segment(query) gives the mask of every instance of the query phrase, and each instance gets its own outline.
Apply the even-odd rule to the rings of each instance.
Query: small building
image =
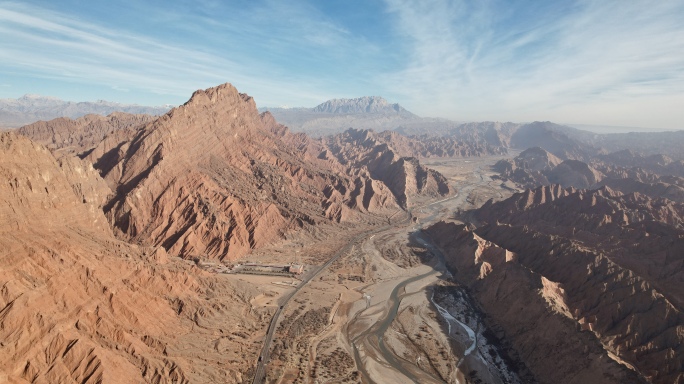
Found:
[[[302,274],[304,271],[304,265],[292,264],[294,265],[290,265],[288,270],[290,273],[297,274]]]

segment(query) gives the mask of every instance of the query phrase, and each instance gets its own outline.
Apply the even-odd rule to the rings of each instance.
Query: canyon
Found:
[[[642,153],[625,148],[629,141],[588,134],[554,123],[455,123],[421,118],[381,98],[335,99],[305,111],[259,110],[255,100],[227,83],[195,92],[186,103],[158,116],[120,112],[36,122],[0,134],[0,197],[0,382],[145,382],[394,383],[398,382],[509,383],[678,383],[684,381],[684,286],[684,163],[668,145],[660,155],[646,142]],[[258,274],[234,272],[245,266],[302,266],[302,274]],[[288,126],[283,115],[301,123]]]

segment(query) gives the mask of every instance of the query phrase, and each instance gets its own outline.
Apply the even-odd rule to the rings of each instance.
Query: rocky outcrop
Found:
[[[625,150],[603,155],[596,156],[596,160],[604,164],[625,168],[633,168],[660,175],[670,175],[680,177],[684,177],[684,160],[675,160],[668,156],[661,154],[657,154],[648,156],[644,156],[631,150]]]
[[[101,208],[110,190],[89,163],[76,159],[65,159],[58,162],[46,148],[12,132],[0,134],[0,151],[3,179],[7,181],[3,186],[2,195],[5,199],[0,217],[5,231],[14,230],[21,232],[30,230],[33,225],[45,218],[46,211],[59,214],[46,222],[59,227],[87,227],[103,234],[111,233]]]
[[[600,186],[606,186],[614,190],[619,191],[625,194],[636,193],[643,194],[655,199],[662,198],[668,199],[680,203],[684,203],[684,178],[677,178],[671,183],[660,181],[664,178],[659,178],[654,182],[644,182],[630,178],[606,178],[599,183]]]
[[[499,179],[512,181],[522,188],[534,188],[545,185],[558,184],[564,187],[585,188],[598,188],[605,186],[625,194],[638,193],[646,195],[654,199],[665,198],[678,202],[684,202],[684,178],[675,176],[684,172],[684,166],[664,156],[653,156],[646,158],[629,151],[595,157],[588,163],[575,160],[562,161],[541,148],[529,148],[513,159],[501,160],[492,168],[499,173]]]
[[[590,188],[597,184],[603,177],[601,173],[594,169],[586,163],[576,160],[566,160],[545,174],[551,184],[560,184],[564,186],[569,186],[577,188]]]
[[[673,160],[667,156],[659,155],[645,157],[628,150],[605,155],[598,156],[592,160],[591,165],[606,176],[597,184],[601,186],[608,186],[613,189],[627,194],[635,192],[646,195],[654,199],[663,198],[678,202],[684,202],[684,162]]]
[[[597,150],[587,145],[579,142],[569,137],[563,132],[569,127],[565,127],[549,122],[532,122],[534,123],[525,124],[516,129],[510,139],[510,147],[515,148],[524,149],[532,147],[539,147],[564,160],[570,159],[577,160],[586,160]]]
[[[429,158],[476,157],[490,155],[499,155],[507,153],[505,148],[500,145],[490,145],[489,143],[480,141],[470,141],[460,140],[453,137],[417,136],[405,136],[394,131],[384,131],[376,134],[376,140],[386,144],[393,148],[397,153],[403,157]]]
[[[100,206],[104,202],[109,189],[90,164],[77,159],[56,159],[48,149],[14,133],[0,134],[0,174],[5,181],[0,186],[0,368],[0,380],[13,383],[34,382],[157,382],[161,383],[216,382],[239,382],[242,374],[256,357],[257,350],[240,358],[230,357],[235,363],[230,367],[215,365],[211,360],[222,361],[233,352],[221,351],[221,358],[213,357],[217,330],[210,313],[226,322],[221,328],[240,329],[250,333],[266,325],[250,314],[224,310],[243,306],[233,295],[237,288],[167,258],[163,249],[140,247],[115,240]],[[212,300],[205,294],[209,288],[229,300]],[[190,344],[184,337],[193,338]],[[195,327],[200,320],[203,326]]]
[[[498,171],[501,179],[508,180],[512,180],[520,186],[526,188],[533,188],[542,185],[546,185],[550,184],[546,174],[557,166],[562,162],[559,158],[539,147],[533,147],[525,150],[513,159],[504,159],[499,161],[493,166],[493,170]]]
[[[455,224],[438,223],[427,231],[442,250],[450,270],[458,281],[467,286],[470,293],[484,313],[487,326],[504,343],[514,349],[507,353],[521,360],[538,383],[584,383],[591,382],[614,383],[640,383],[638,376],[613,361],[592,334],[577,331],[578,327],[565,316],[564,302],[556,303],[554,298],[562,295],[562,290],[539,274],[518,262],[519,255]]]
[[[500,327],[500,336],[508,340],[540,382],[589,382],[598,377],[609,382],[638,382],[638,378],[655,383],[670,383],[684,380],[682,363],[684,354],[684,287],[681,283],[684,273],[684,206],[665,199],[653,199],[641,194],[623,194],[604,187],[594,191],[566,189],[553,185],[529,190],[497,203],[490,202],[471,213],[473,220],[481,226],[473,231],[453,225],[439,224],[428,230],[445,253],[448,265],[459,281],[468,285],[496,328]],[[575,377],[564,369],[583,373]]]
[[[135,129],[158,118],[151,115],[137,115],[118,112],[105,116],[90,114],[74,120],[66,117],[59,118],[48,121],[41,121],[19,128],[17,132],[29,138],[35,142],[43,145],[54,151],[58,150],[62,153],[72,154],[81,153],[93,148],[101,142],[106,136],[114,134],[117,130]]]
[[[349,129],[345,133],[328,138],[326,144],[330,151],[342,164],[346,164],[354,168],[367,169],[372,178],[383,182],[397,198],[398,203],[403,207],[409,207],[414,203],[414,199],[420,195],[435,196],[442,196],[447,195],[451,192],[447,180],[436,171],[423,167],[416,158],[400,156],[392,147],[377,138],[373,131]]]
[[[668,200],[651,198],[637,193],[624,195],[607,187],[594,190],[578,190],[571,188],[565,189],[558,185],[550,185],[518,193],[503,201],[495,203],[489,201],[480,209],[473,212],[473,217],[483,223],[506,222],[517,225],[524,225],[531,220],[540,225],[571,227],[579,227],[572,224],[574,220],[580,220],[583,227],[604,231],[607,235],[618,226],[625,226],[644,221],[658,221],[677,228],[683,228],[684,206]]]
[[[252,98],[225,84],[205,91],[197,91],[188,102],[138,130],[121,130],[122,134],[109,136],[87,156],[101,172],[115,194],[105,207],[106,214],[122,239],[152,246],[162,246],[173,255],[234,259],[281,238],[288,232],[329,220],[339,221],[352,220],[359,214],[379,213],[396,208],[419,194],[432,195],[449,193],[443,176],[419,166],[415,160],[401,159],[377,143],[370,143],[357,151],[350,143],[344,151],[330,150],[323,141],[312,140],[304,135],[291,133],[268,113],[259,114]]]
[[[549,152],[539,147],[533,147],[524,151],[514,159],[507,159],[498,161],[492,169],[500,173],[499,179],[511,180],[523,188],[533,188],[544,185],[559,184],[565,187],[589,188],[594,186],[605,176],[586,163],[576,160],[567,160],[563,161]]]

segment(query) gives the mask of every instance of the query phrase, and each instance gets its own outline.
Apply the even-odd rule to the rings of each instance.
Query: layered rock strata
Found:
[[[101,142],[105,137],[123,129],[133,129],[155,120],[157,116],[138,114],[129,114],[121,112],[115,112],[107,116],[91,114],[73,120],[66,117],[57,118],[49,121],[41,121],[21,127],[16,131],[36,142],[43,145],[54,151],[59,150],[60,153],[77,154],[91,149]]]
[[[370,213],[383,215],[409,203],[415,195],[443,195],[450,192],[441,175],[420,166],[415,160],[403,159],[377,144],[343,154],[305,136],[292,134],[266,113],[259,115],[253,99],[227,84],[202,91],[197,91],[187,103],[137,130],[127,129],[104,139],[88,156],[115,193],[104,208],[118,235],[125,240],[149,246],[161,246],[171,253],[185,257],[197,256],[234,259],[283,237],[289,232],[329,220],[344,221],[356,219],[358,214]]]
[[[115,239],[101,208],[110,190],[89,163],[77,159],[57,160],[48,149],[14,133],[0,134],[0,174],[5,181],[0,187],[0,381],[14,383],[34,382],[43,383],[156,382],[160,383],[219,382],[238,382],[257,354],[247,340],[234,342],[232,352],[216,344],[216,356],[211,343],[220,329],[250,333],[263,329],[266,321],[251,313],[239,314],[245,304],[236,298],[236,292],[242,291],[243,297],[250,297],[249,286],[240,289],[169,258],[163,248],[139,247]],[[219,351],[223,362],[217,365]]]
[[[566,189],[553,185],[523,192],[498,203],[488,203],[469,215],[481,226],[473,231],[459,225],[442,223],[431,227],[428,232],[445,253],[449,267],[459,281],[467,285],[487,315],[498,336],[507,340],[540,382],[627,382],[673,383],[683,380],[684,343],[684,287],[681,282],[684,277],[684,206],[671,201],[654,199],[638,194],[624,194],[605,188],[593,191]]]

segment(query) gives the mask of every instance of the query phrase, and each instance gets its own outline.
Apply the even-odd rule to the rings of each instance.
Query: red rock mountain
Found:
[[[510,342],[517,354],[541,383],[589,382],[603,376],[603,382],[635,382],[672,383],[684,380],[684,229],[684,206],[665,199],[654,199],[638,194],[624,194],[605,188],[593,191],[566,189],[554,185],[529,190],[497,203],[490,202],[470,214],[481,226],[473,231],[461,226],[441,223],[428,230],[444,252],[449,266],[458,280],[468,286],[500,337]]]
[[[626,167],[639,168],[657,174],[670,174],[675,176],[684,177],[684,160],[675,160],[663,154],[656,154],[648,156],[644,156],[631,150],[623,150],[605,155],[597,156],[597,159],[605,163]]]
[[[423,167],[415,157],[404,157],[383,139],[379,139],[374,132],[367,130],[361,130],[349,129],[343,133],[329,138],[325,141],[332,154],[343,164],[356,168],[367,169],[372,178],[383,182],[392,192],[401,206],[405,208],[413,205],[413,197],[420,195],[437,196],[450,194],[447,180],[436,171]]]
[[[256,315],[224,310],[243,304],[233,296],[238,288],[226,286],[225,282],[168,259],[163,248],[146,248],[128,244],[114,238],[101,208],[110,190],[89,163],[74,158],[60,162],[44,147],[14,133],[2,133],[0,137],[0,174],[4,181],[0,186],[0,329],[0,381],[14,383],[175,382],[236,382],[255,358],[255,354],[236,359],[237,352],[212,347],[216,332],[215,321],[227,322],[233,330],[250,333],[266,326]],[[207,295],[207,291],[220,292],[219,298]],[[237,362],[226,366],[227,358]],[[222,361],[220,367],[211,361]]]
[[[493,145],[484,140],[465,140],[452,136],[406,136],[394,131],[384,131],[375,135],[375,140],[387,144],[394,149],[402,156],[406,157],[427,158],[454,157],[473,157],[489,155],[498,155],[505,154],[506,150],[498,140],[494,139],[492,140],[499,144]]]
[[[121,237],[132,242],[153,246],[161,245],[171,253],[186,256],[205,256],[224,259],[240,257],[253,249],[282,238],[287,232],[329,220],[346,220],[361,212],[381,215],[409,202],[416,194],[448,194],[449,190],[441,176],[376,145],[351,154],[328,157],[330,151],[322,143],[313,141],[302,135],[293,135],[267,113],[260,115],[252,98],[238,92],[229,83],[203,91],[197,91],[187,103],[139,129],[122,130],[120,134],[106,138],[88,157],[99,170],[115,194],[105,206],[105,212]]]
[[[120,112],[114,112],[107,116],[91,114],[73,120],[67,117],[63,117],[48,121],[41,121],[21,127],[16,131],[36,142],[44,145],[50,149],[68,153],[80,153],[94,147],[101,142],[103,138],[118,130],[138,127],[156,119],[157,116],[138,114],[131,114]]]
[[[586,163],[578,160],[567,160],[563,161],[549,152],[539,147],[529,148],[513,159],[507,159],[501,160],[495,164],[494,169],[500,173],[502,180],[510,179],[523,188],[534,188],[542,185],[559,184],[566,187],[587,188],[594,186],[605,176]]]
[[[598,157],[592,160],[592,166],[607,176],[598,185],[605,185],[625,193],[637,192],[655,198],[666,198],[678,202],[684,202],[684,165],[683,161],[675,161],[666,156],[656,155],[644,157],[631,151],[623,151]]]
[[[522,188],[534,188],[545,185],[558,184],[564,187],[585,188],[596,188],[607,186],[614,190],[627,194],[635,192],[646,195],[654,199],[665,198],[678,202],[684,202],[684,178],[676,175],[684,174],[684,166],[681,162],[672,160],[665,156],[652,156],[645,158],[630,151],[624,151],[608,155],[597,156],[588,163],[576,160],[562,161],[550,153],[540,148],[529,148],[513,159],[504,159],[496,163],[493,169],[499,173],[499,179],[512,181]]]
[[[500,173],[500,178],[506,180],[510,179],[522,187],[533,188],[542,185],[548,185],[549,181],[546,174],[560,164],[562,160],[542,148],[537,147],[533,147],[525,150],[513,159],[503,159],[499,161],[494,165],[493,169]]]

